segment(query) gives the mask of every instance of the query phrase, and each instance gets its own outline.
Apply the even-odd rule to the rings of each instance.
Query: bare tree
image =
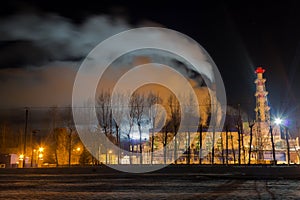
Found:
[[[56,150],[57,156],[57,163],[60,165],[67,165],[70,161],[69,162],[69,157],[68,152],[69,154],[69,148],[70,134],[68,129],[66,128],[57,128],[53,131],[55,132],[57,146]]]
[[[134,124],[134,120],[133,116],[132,109],[130,109],[130,114],[129,114],[130,116],[128,121],[129,129],[127,133],[127,137],[129,144],[129,150],[130,154],[129,158],[130,160],[130,164],[132,164],[132,154],[134,150],[133,146],[134,146],[132,142],[131,132]]]
[[[111,120],[112,114],[110,98],[111,96],[109,91],[100,91],[102,92],[98,95],[97,102],[98,107],[97,111],[99,123],[102,130],[107,138],[109,138],[109,134],[111,134],[112,118]],[[105,162],[107,165],[108,161],[108,150],[106,144],[105,146]]]
[[[276,165],[276,160],[275,147],[273,135],[273,129],[271,125],[269,126],[269,130],[271,138],[272,150],[273,160],[273,164]]]
[[[131,165],[132,163],[132,154],[134,150],[134,145],[132,141],[132,137],[131,134],[134,124],[134,110],[132,109],[134,105],[132,104],[134,103],[131,99],[129,102],[129,108],[128,112],[125,112],[125,118],[124,120],[126,124],[124,127],[125,129],[128,128],[125,132],[126,132],[126,136],[128,141],[128,147],[130,155],[129,156],[129,161]],[[126,106],[125,104],[124,106]],[[126,120],[128,121],[125,121]]]
[[[211,108],[210,119],[212,127],[212,139],[211,160],[211,164],[214,164],[215,152],[215,145],[216,129],[217,124],[219,107],[216,97],[214,93],[212,93],[211,100]]]
[[[150,163],[153,164],[154,149],[155,137],[155,130],[159,121],[161,121],[162,115],[162,113],[159,113],[158,107],[155,105],[163,103],[162,102],[162,99],[160,98],[158,94],[154,94],[151,92],[150,92],[147,97],[147,105],[149,108],[149,117],[152,128],[151,139],[151,143],[150,141],[151,147],[151,159]]]
[[[198,128],[199,136],[199,163],[201,166],[202,162],[202,146],[203,146],[202,142],[203,126],[201,122]]]
[[[226,165],[228,165],[229,151],[228,139],[228,135],[229,129],[227,123],[225,128],[226,130],[224,131],[226,131],[225,135],[226,139],[225,137],[226,141],[225,143],[226,149]]]
[[[168,163],[167,162],[167,148],[168,150],[167,146],[168,142],[172,139],[171,135],[169,134],[171,130],[171,126],[172,122],[170,120],[166,120],[168,121],[165,124],[165,125],[162,130],[162,138],[161,138],[164,149],[163,155],[164,157],[164,164]]]
[[[73,139],[75,136],[74,131],[75,133],[75,126],[73,120],[72,111],[71,106],[68,106],[65,111],[65,116],[63,117],[64,121],[64,126],[67,127],[68,131],[68,162],[69,168],[71,165],[72,155],[72,151],[73,143],[74,143]]]
[[[143,162],[143,158],[142,154],[143,150],[142,151],[143,146],[142,141],[142,128],[143,118],[145,107],[145,98],[144,94],[134,93],[131,98],[130,101],[131,110],[130,115],[131,113],[131,117],[134,121],[136,125],[137,123],[139,134],[139,146],[140,160],[140,164],[144,163]]]
[[[242,122],[240,110],[240,104],[238,104],[238,116],[235,123],[236,125],[236,126],[238,133],[238,163],[240,166],[241,162],[241,151],[242,137],[241,139],[242,131]]]
[[[222,163],[224,166],[225,162],[224,149],[223,142],[224,138],[223,140],[223,135],[221,132],[220,137],[220,141],[221,141],[220,145],[221,153]]]
[[[178,131],[180,123],[181,114],[179,102],[171,95],[170,95],[168,99],[168,103],[170,111],[170,119],[173,133],[174,137],[174,154],[175,164],[177,164],[177,160],[178,154],[177,150],[178,150]]]
[[[186,149],[187,155],[186,164],[190,164],[191,158],[192,149],[191,148],[191,131],[197,130],[198,127],[194,127],[197,126],[199,123],[199,119],[196,118],[197,114],[196,115],[195,105],[197,105],[194,98],[192,94],[189,94],[185,99],[183,105],[184,118],[183,119],[183,124],[186,130],[185,131],[187,135],[186,136]],[[198,106],[196,109],[199,109]]]
[[[252,164],[251,163],[251,155],[252,147],[253,133],[253,127],[255,124],[254,120],[253,122],[250,122],[249,118],[248,120],[248,124],[250,131],[249,147],[248,158],[248,165]]]
[[[234,145],[234,141],[233,138],[234,138],[231,131],[230,132],[231,146],[232,150],[234,165],[236,162],[236,157]]]
[[[289,166],[290,164],[290,151],[289,136],[289,132],[288,127],[285,126],[285,133],[286,131],[285,137],[286,141],[287,153],[287,162]],[[275,151],[275,146],[274,149],[273,151]]]
[[[50,137],[51,138],[53,139],[53,143],[52,147],[54,148],[54,154],[56,166],[59,166],[58,157],[58,144],[59,146],[58,139],[58,135],[56,131],[55,131],[57,127],[58,113],[58,107],[56,106],[54,106],[50,108],[49,112],[52,119],[52,125]]]
[[[239,125],[237,126],[238,134],[238,163],[240,166],[241,162],[241,129]]]
[[[118,92],[115,94],[115,98],[112,99],[112,113],[114,118],[113,118],[115,126],[116,136],[116,144],[119,148],[118,149],[117,155],[118,153],[118,164],[120,164],[120,160],[121,154],[120,150],[121,146],[121,128],[125,121],[127,116],[125,114],[125,104],[124,106],[125,98],[126,98],[124,94],[120,92]],[[130,135],[129,133],[127,137],[130,139]],[[131,125],[130,127],[132,127]]]

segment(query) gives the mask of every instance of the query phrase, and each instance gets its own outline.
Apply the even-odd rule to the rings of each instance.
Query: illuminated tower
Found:
[[[269,149],[267,145],[269,140],[269,136],[270,116],[270,107],[268,106],[268,102],[267,97],[268,93],[266,90],[265,85],[266,79],[263,78],[263,74],[265,71],[262,67],[258,67],[255,71],[257,75],[257,79],[255,81],[256,87],[256,91],[255,95],[256,99],[256,105],[255,109],[256,115],[256,127],[255,125],[256,133],[257,157],[257,161],[260,162],[264,160],[264,151],[268,149]]]
[[[255,71],[256,75],[257,73],[257,78],[255,81],[256,87],[256,91],[255,95],[256,99],[256,106],[255,110],[256,114],[256,121],[259,122],[270,122],[270,107],[268,106],[268,102],[267,98],[268,92],[266,91],[265,84],[266,80],[267,79],[263,78],[263,74],[265,71],[262,67],[258,67]]]

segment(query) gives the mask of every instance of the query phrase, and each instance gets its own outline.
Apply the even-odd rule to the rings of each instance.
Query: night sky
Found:
[[[52,45],[55,40],[55,31],[59,33],[63,32],[65,27],[70,25],[74,27],[81,26],[90,18],[96,16],[107,16],[115,29],[111,32],[104,32],[102,38],[97,40],[105,39],[111,34],[124,29],[116,27],[114,19],[122,19],[124,24],[129,27],[149,26],[154,25],[169,28],[183,33],[194,39],[207,50],[219,69],[223,78],[226,90],[228,103],[234,106],[238,104],[248,113],[253,114],[255,86],[254,82],[255,78],[254,69],[259,66],[266,68],[267,87],[272,114],[281,113],[293,116],[299,112],[300,69],[299,65],[300,53],[300,13],[298,12],[300,4],[296,1],[282,1],[278,3],[271,1],[257,2],[253,1],[236,3],[232,1],[217,1],[213,3],[190,3],[186,1],[167,1],[170,3],[156,2],[146,3],[142,0],[129,3],[124,1],[77,1],[68,2],[56,1],[12,1],[1,3],[0,30],[0,70],[1,94],[6,96],[5,100],[20,98],[27,94],[20,91],[20,96],[13,93],[5,94],[11,86],[18,87],[18,79],[17,73],[21,74],[20,77],[28,76],[25,68],[47,66],[47,70],[51,70],[52,64],[58,61],[60,66],[66,63],[75,63],[82,60],[88,51],[93,48],[92,44],[98,44],[94,40],[86,50],[81,49],[74,53],[67,49],[65,42],[60,45]],[[49,19],[49,14],[56,17],[49,22],[61,21],[65,23],[51,23],[51,31],[56,30],[48,36],[46,33],[35,33],[25,32],[29,37],[24,37],[21,30],[25,29],[17,16],[29,15],[44,19]],[[33,84],[43,78],[52,79],[45,75],[31,80]],[[67,35],[61,39],[70,42]],[[10,31],[20,33],[12,35]],[[1,106],[10,106],[7,102]],[[64,34],[72,33],[65,30]],[[35,23],[42,24],[42,20]],[[10,22],[16,25],[9,26]],[[60,67],[55,66],[56,71]],[[2,26],[4,20],[6,25]],[[87,28],[83,30],[91,30]]]

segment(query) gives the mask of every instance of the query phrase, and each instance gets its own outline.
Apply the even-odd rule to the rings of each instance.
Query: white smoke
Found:
[[[37,54],[43,56],[43,60],[49,61],[81,59],[85,58],[92,49],[101,42],[113,35],[132,28],[134,28],[121,18],[114,18],[104,15],[92,16],[88,18],[81,24],[75,24],[69,19],[53,14],[47,14],[40,16],[33,14],[16,15],[0,20],[0,41],[27,41],[32,43],[36,48]],[[153,42],[159,43],[166,39],[163,33],[147,34],[147,37],[153,37]],[[148,26],[158,27],[163,25],[153,22],[144,20],[139,23],[139,27]],[[189,52],[190,56],[194,54],[194,48],[190,47],[191,43],[187,39],[184,50],[183,48],[182,51]],[[188,64],[185,62],[186,66],[176,69],[182,72],[189,73]],[[130,41],[123,41],[123,44],[119,44],[117,48],[122,48],[130,45]],[[170,63],[166,58],[164,62],[166,64],[171,64],[176,68],[176,63]],[[194,59],[205,61],[205,54],[203,54],[203,57]],[[28,55],[33,53],[24,51],[24,56]],[[135,40],[142,40],[144,39],[139,37]],[[210,74],[211,69],[205,73],[206,74]],[[166,55],[166,57],[170,57],[170,55]],[[178,56],[175,58],[180,60]],[[184,64],[184,60],[180,61]]]
[[[0,20],[0,41],[23,40],[32,42],[37,46],[47,51],[49,54],[51,60],[58,60],[71,58],[84,57],[99,43],[110,36],[130,28],[130,27],[123,19],[116,19],[112,20],[109,16],[94,16],[87,19],[84,23],[76,25],[66,18],[52,14],[50,14],[43,16],[31,15],[28,14],[24,15],[20,15],[12,16],[8,18]]]
[[[84,59],[92,49],[102,41],[113,35],[132,28],[134,28],[121,18],[113,18],[105,15],[91,16],[81,23],[77,24],[66,18],[53,14],[36,15],[34,14],[22,14],[9,17],[4,19],[0,19],[0,41],[27,41],[38,47],[36,51],[43,50],[44,57],[50,62],[45,63],[39,66],[39,70],[32,67],[27,68],[11,69],[8,65],[6,69],[0,69],[0,81],[2,81],[0,89],[1,94],[5,94],[1,101],[0,106],[6,107],[10,105],[21,106],[34,106],[70,104],[73,82],[80,63],[71,60],[75,58]],[[166,56],[161,57],[153,61],[164,61],[161,63],[170,64],[183,74],[189,75],[190,69],[185,65],[177,66],[173,61],[168,59],[167,53]],[[158,43],[166,38],[159,33],[153,36],[153,41]],[[138,26],[146,26],[148,25],[157,26],[161,25],[148,21],[143,21]],[[186,41],[186,46],[182,51],[188,52],[192,55],[189,41]],[[129,45],[128,41],[124,41],[123,44],[119,44],[118,48],[122,48],[122,46]],[[196,59],[206,60],[205,54],[203,57]],[[137,38],[137,40],[143,40],[143,38]],[[29,52],[24,51],[24,55]]]

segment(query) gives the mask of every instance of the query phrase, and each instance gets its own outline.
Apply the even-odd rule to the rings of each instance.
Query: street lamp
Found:
[[[43,158],[44,154],[43,156],[44,151],[44,147],[39,147],[38,150],[38,167],[41,166],[41,160],[43,160]]]
[[[276,118],[274,122],[276,122],[274,123],[280,126],[280,130],[282,126],[283,128],[284,126],[285,131],[285,136],[287,148],[287,162],[289,166],[290,164],[290,147],[288,137],[288,127],[285,125],[284,124],[284,120],[280,118]]]
[[[283,119],[279,118],[275,118],[274,123],[277,125],[281,125],[283,123]]]
[[[19,157],[20,163],[21,161],[23,165],[24,155],[25,154],[21,154],[20,156],[19,154]]]

